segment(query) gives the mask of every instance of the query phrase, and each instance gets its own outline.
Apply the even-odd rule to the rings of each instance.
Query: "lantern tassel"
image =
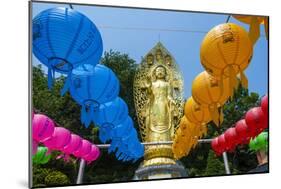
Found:
[[[85,121],[86,117],[85,119],[86,115],[85,116],[86,112],[86,108],[84,104],[83,103],[81,110],[81,117],[80,118],[83,125],[85,122]]]
[[[96,122],[98,119],[98,111],[99,109],[93,105],[91,105],[90,108],[90,113],[91,121]]]
[[[220,108],[220,125],[218,126],[220,126],[222,122],[223,124],[224,117],[223,110],[224,109]]]
[[[71,78],[71,73],[70,73],[67,78],[63,87],[63,89],[62,87],[60,94],[61,92],[61,96],[65,96],[64,95],[68,90],[70,88]]]
[[[242,70],[240,73],[240,78],[242,86],[247,89],[248,87],[248,80],[246,76]]]
[[[216,107],[209,107],[210,113],[213,121],[218,128],[219,125],[219,117],[220,119],[218,108]]]
[[[250,28],[249,33],[249,37],[252,42],[253,46],[255,44],[258,39],[260,35],[260,27],[259,22],[257,17],[253,16],[251,20]]]
[[[52,67],[50,65],[48,68],[48,88],[51,89],[52,89],[53,83]]]

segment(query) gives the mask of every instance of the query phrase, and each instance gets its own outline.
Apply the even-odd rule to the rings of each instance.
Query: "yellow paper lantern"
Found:
[[[180,125],[176,132],[172,147],[172,148],[174,155],[175,158],[178,159],[189,154],[190,150],[195,147],[198,141],[198,135],[200,135],[200,127],[197,125],[191,122],[184,116],[181,120]]]
[[[245,23],[250,25],[249,34],[249,36],[253,44],[255,44],[258,39],[260,35],[260,24],[264,24],[266,36],[268,40],[268,17],[262,16],[253,16],[237,15],[233,15],[233,17],[241,22]]]
[[[211,115],[211,117],[214,123],[218,126],[220,121],[221,123],[222,121],[222,112],[219,112],[218,108],[222,106],[232,94],[232,90],[231,92],[229,86],[228,78],[224,78],[221,80],[215,79],[217,78],[213,77],[205,71],[199,74],[194,80],[192,84],[192,96],[194,100],[204,108],[208,108]]]
[[[257,20],[259,24],[263,24],[264,22],[264,17],[262,16],[256,16],[240,15],[232,15],[233,17],[241,22],[248,24],[251,24],[252,20],[253,19],[257,19]]]
[[[247,79],[243,72],[249,64],[252,57],[253,51],[253,46],[251,41],[246,30],[240,26],[232,23],[224,23],[226,24],[221,24],[215,27],[208,32],[202,42],[201,46],[200,55],[201,63],[207,72],[213,76],[219,79],[223,77],[229,77],[230,87],[233,88],[237,85],[236,81],[237,81],[236,75],[239,73],[240,74],[241,82],[244,87],[247,87]]]
[[[211,116],[208,108],[203,106],[201,106],[196,102],[194,100],[191,96],[186,102],[184,108],[184,113],[187,119],[192,122],[198,124],[202,124],[204,125],[210,121],[211,121]]]

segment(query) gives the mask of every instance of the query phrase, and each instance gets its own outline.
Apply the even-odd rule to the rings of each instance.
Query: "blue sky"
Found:
[[[228,15],[222,14],[213,14],[205,13],[166,11],[139,9],[118,8],[110,7],[88,6],[74,5],[73,8],[82,13],[91,19],[99,29],[103,39],[104,51],[114,50],[126,53],[138,63],[141,61],[141,57],[145,55],[160,39],[161,43],[170,51],[176,60],[183,74],[184,80],[184,98],[191,96],[191,87],[193,79],[204,70],[200,63],[200,45],[206,33],[213,27],[226,21]],[[268,46],[267,41],[264,35],[264,28],[262,24],[261,29],[261,36],[255,45],[253,58],[249,66],[245,72],[249,81],[249,92],[258,92],[261,96],[267,93],[268,83]],[[42,11],[49,8],[61,6],[64,7],[69,7],[69,5],[60,4],[38,3],[33,2],[33,17]],[[248,30],[248,26],[238,21],[231,17],[229,22],[236,23]],[[39,64],[40,63],[33,55],[33,64]]]

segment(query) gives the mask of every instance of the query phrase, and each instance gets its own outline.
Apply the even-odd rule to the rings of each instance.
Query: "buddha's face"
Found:
[[[165,77],[166,73],[166,71],[164,67],[160,66],[161,67],[157,67],[155,71],[155,74],[158,79],[163,79]]]

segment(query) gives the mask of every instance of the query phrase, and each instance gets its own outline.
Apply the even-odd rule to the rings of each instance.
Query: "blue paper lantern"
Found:
[[[84,15],[72,9],[61,7],[44,10],[33,19],[32,26],[33,53],[42,63],[48,67],[48,86],[51,87],[55,71],[61,73],[70,74],[71,70],[82,64],[89,64],[96,65],[101,57],[103,49],[102,39],[99,31],[93,22]]]
[[[81,113],[81,121],[87,128],[92,121],[94,121],[95,114],[96,114],[101,104],[112,101],[118,96],[120,87],[119,85],[119,81],[115,74],[110,69],[105,66],[99,64],[94,67],[91,65],[83,65],[73,70],[71,75],[65,85],[63,93],[69,88],[70,93],[74,100],[82,106]]]
[[[117,125],[122,123],[128,116],[128,108],[126,103],[119,97],[116,98],[116,99],[110,102],[105,103],[101,105],[100,105],[99,109],[95,115],[94,116],[94,122],[98,125],[99,129],[99,135],[100,141],[104,143],[110,140],[111,140],[111,132],[113,128]]]
[[[111,152],[115,152],[116,154],[117,159],[124,161],[128,161],[132,160],[135,161],[144,155],[144,148],[143,146],[138,139],[136,130],[134,128],[132,119],[131,119],[129,115],[126,120],[121,124],[113,128],[111,132],[112,138],[111,146],[109,148],[109,153]]]
[[[116,157],[117,156],[119,160],[128,161],[132,160],[135,161],[144,155],[144,146],[139,141],[135,129],[133,129],[130,135],[127,136],[122,139],[122,143],[118,149],[116,153]]]
[[[97,116],[95,122],[96,123],[100,126],[108,125],[112,128],[116,125],[117,125],[123,122],[128,116],[128,108],[126,103],[119,97],[116,98],[116,99],[110,102],[105,103],[101,105],[98,111]]]
[[[115,152],[118,147],[120,147],[121,141],[122,143],[122,139],[129,135],[134,128],[133,127],[133,122],[130,116],[128,116],[124,122],[114,127],[111,132],[112,140],[111,145],[108,150],[110,152]]]

